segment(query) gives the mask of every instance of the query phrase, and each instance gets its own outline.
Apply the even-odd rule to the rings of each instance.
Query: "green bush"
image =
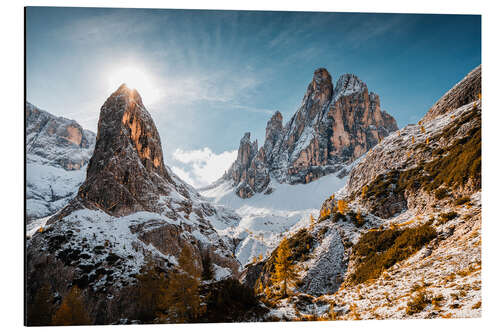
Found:
[[[354,247],[354,252],[361,260],[350,278],[355,284],[364,282],[370,279],[377,278],[385,270],[389,268],[398,262],[406,259],[416,252],[431,240],[436,237],[436,231],[429,223],[416,227],[401,229],[392,229],[371,231],[364,234]]]
[[[348,214],[349,217],[351,222],[357,227],[360,228],[366,223],[366,221],[364,217],[361,213],[357,213],[352,211],[351,210]]]
[[[376,253],[384,251],[388,249],[393,245],[396,238],[401,235],[402,231],[399,229],[388,229],[384,230],[378,230],[370,231],[362,235],[358,242],[354,245],[353,250],[356,255],[364,257],[370,254]]]
[[[476,127],[470,130],[468,134],[462,139],[460,139],[450,145],[447,149],[446,155],[440,158],[435,159],[425,165],[425,171],[428,173],[430,181],[425,188],[429,191],[438,188],[443,184],[453,188],[463,186],[471,179],[475,188],[480,188],[481,184],[481,129]]]

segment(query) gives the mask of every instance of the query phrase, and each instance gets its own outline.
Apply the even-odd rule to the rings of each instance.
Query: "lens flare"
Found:
[[[128,64],[117,67],[111,71],[108,77],[108,88],[110,93],[116,90],[121,84],[125,83],[129,88],[136,89],[142,97],[142,100],[145,105],[150,105],[156,102],[160,97],[160,93],[157,85],[152,75],[139,66],[138,66]]]

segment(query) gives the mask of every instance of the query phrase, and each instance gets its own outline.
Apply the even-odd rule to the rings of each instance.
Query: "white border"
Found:
[[[241,2],[212,0],[207,1],[99,0],[62,1],[64,0],[3,1],[0,13],[2,50],[1,57],[0,99],[1,113],[0,137],[2,178],[0,202],[2,206],[0,253],[2,254],[0,326],[7,332],[22,330],[49,332],[53,330],[66,331],[136,331],[140,330],[185,332],[193,330],[201,330],[211,332],[231,332],[235,330],[246,332],[258,330],[268,331],[285,329],[296,332],[313,329],[328,332],[339,330],[354,332],[372,332],[397,330],[401,332],[435,332],[441,330],[449,332],[468,332],[489,331],[498,326],[499,298],[498,278],[499,230],[500,219],[496,210],[500,188],[497,169],[499,165],[498,134],[500,107],[497,95],[500,75],[498,63],[500,59],[497,32],[500,31],[498,10],[499,6],[496,1],[446,1],[426,0],[408,2],[404,1],[364,0],[338,2],[334,1],[297,0],[281,1],[258,0]],[[479,319],[457,320],[428,320],[295,323],[288,323],[193,325],[106,326],[65,328],[26,328],[22,326],[23,282],[22,228],[23,212],[23,59],[23,35],[24,31],[23,10],[24,5],[39,6],[129,7],[137,8],[233,9],[374,12],[483,14],[483,30],[483,206],[483,317]]]

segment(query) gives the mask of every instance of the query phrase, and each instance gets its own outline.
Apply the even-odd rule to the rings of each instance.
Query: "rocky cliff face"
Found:
[[[250,134],[246,133],[240,144],[238,158],[226,175],[226,179],[231,179],[238,195],[243,198],[248,198],[257,192],[272,191],[268,186],[271,177],[282,183],[308,183],[324,175],[339,171],[342,167],[358,158],[391,132],[397,129],[396,120],[380,108],[379,96],[369,91],[366,85],[353,74],[343,74],[334,86],[330,75],[326,69],[321,68],[314,71],[313,80],[308,86],[300,107],[284,127],[282,123],[283,117],[278,110],[267,123],[264,146],[257,150],[257,142],[250,144]]]
[[[479,66],[470,73],[439,100],[435,104],[417,125],[409,125],[397,133],[383,140],[382,144],[376,146],[367,155],[352,171],[347,186],[347,192],[350,197],[359,199],[375,214],[383,218],[387,218],[423,203],[425,197],[431,204],[437,194],[454,192],[458,195],[467,195],[480,190],[481,136],[481,67]],[[365,185],[365,198],[359,198]]]
[[[35,155],[45,159],[48,164],[70,170],[79,170],[87,163],[92,154],[95,143],[95,135],[92,131],[85,130],[75,121],[61,117],[57,117],[27,102],[25,107],[26,115],[26,150],[28,155]]]
[[[25,108],[26,116],[26,169],[27,222],[52,215],[67,204],[76,194],[77,189],[85,179],[85,170],[93,151],[95,143],[95,133],[85,130],[76,122],[62,117],[57,117],[27,102]]]
[[[194,189],[179,179],[164,163],[159,135],[151,117],[143,105],[138,92],[123,85],[107,99],[101,109],[96,145],[87,169],[87,175],[76,196],[67,206],[49,220],[45,226],[27,241],[27,297],[30,302],[42,284],[48,284],[53,292],[64,296],[74,284],[83,290],[86,304],[94,323],[110,323],[134,314],[133,301],[135,278],[148,256],[153,259],[158,269],[168,272],[176,263],[182,248],[187,247],[191,250],[194,264],[200,269],[209,259],[217,279],[236,276],[240,264],[233,258],[231,241],[218,235],[212,224],[230,226],[238,222],[238,217],[229,210],[214,207],[203,199]]]

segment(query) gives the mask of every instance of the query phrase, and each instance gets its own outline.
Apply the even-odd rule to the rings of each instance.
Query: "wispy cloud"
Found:
[[[194,103],[198,103],[209,102],[213,105],[218,105],[250,112],[255,112],[268,114],[272,114],[273,110],[262,108],[252,105],[252,103],[245,104],[244,101],[251,101],[252,96],[256,95],[258,87],[265,82],[250,72],[243,72],[236,73],[230,70],[221,70],[208,73],[191,73],[173,76],[174,77],[155,77],[162,95],[157,104],[168,106],[190,105]]]
[[[225,151],[219,154],[214,153],[210,148],[206,147],[198,150],[186,150],[176,149],[172,155],[174,160],[175,161],[180,163],[180,165],[172,167],[172,170],[181,178],[195,187],[200,187],[208,185],[219,179],[235,160],[237,155],[237,151]]]
[[[153,31],[159,27],[160,19],[154,16],[148,15],[139,11],[135,11],[115,9],[94,11],[91,16],[85,16],[72,21],[61,27],[50,32],[57,39],[68,40],[74,43],[85,44],[89,44],[93,46],[118,40],[122,41],[127,39],[134,40],[133,38]]]

